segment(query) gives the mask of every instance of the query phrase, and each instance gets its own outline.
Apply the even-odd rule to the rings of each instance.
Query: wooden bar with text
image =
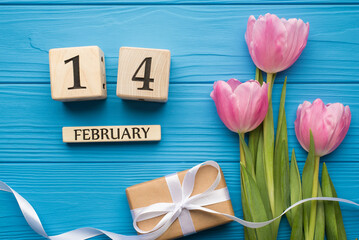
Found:
[[[85,126],[79,127],[63,127],[63,142],[69,143],[92,142],[119,142],[142,141],[161,141],[161,125],[132,125],[130,126],[93,126],[89,127]]]

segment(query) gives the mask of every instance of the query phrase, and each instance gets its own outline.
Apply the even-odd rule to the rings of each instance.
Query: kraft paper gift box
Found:
[[[127,188],[126,191],[128,201],[131,210],[139,208],[147,207],[153,204],[166,202],[167,203],[171,203],[173,202],[169,188],[165,176],[157,179],[135,185]],[[189,210],[195,230],[193,233],[218,226],[232,221],[224,216],[197,210]],[[193,196],[204,192],[212,185],[216,178],[218,173],[217,169],[211,165],[200,166],[195,178],[194,188],[191,196]],[[156,239],[173,239],[183,236],[183,234],[178,217],[164,234]],[[225,201],[209,205],[203,206],[203,207],[222,213],[228,214],[233,216],[234,214],[231,202],[231,199]],[[156,225],[163,217],[164,215],[138,222],[138,227],[142,230],[147,231],[155,227]],[[221,179],[216,189],[227,188],[226,183],[222,172],[220,169]],[[178,177],[182,185],[184,177],[188,170],[187,170],[177,173]]]

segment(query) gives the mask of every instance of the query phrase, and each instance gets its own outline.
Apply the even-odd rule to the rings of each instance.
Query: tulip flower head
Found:
[[[219,117],[229,130],[238,133],[245,133],[253,130],[258,127],[265,117],[268,109],[268,88],[266,83],[261,84],[257,81],[252,80],[242,83],[235,79],[231,79],[227,82],[223,81],[218,81],[214,83],[213,89],[211,96],[215,103]]]
[[[276,73],[284,70],[290,67],[299,57],[306,45],[309,32],[309,23],[305,23],[300,19],[290,18],[292,19],[287,20],[283,18],[279,19],[276,15],[267,13],[265,16],[261,16],[256,20],[253,15],[248,18],[247,29],[245,34],[245,38],[252,60],[259,69],[268,73]]]
[[[320,157],[330,153],[338,147],[343,140],[348,131],[351,120],[351,114],[349,106],[345,106],[341,103],[337,103],[324,105],[321,99],[317,99],[312,103],[306,101],[302,104],[300,104],[297,110],[297,117],[295,121],[295,132],[298,140],[303,148],[307,151],[309,150],[310,142],[310,130],[312,131],[315,148],[315,154]]]

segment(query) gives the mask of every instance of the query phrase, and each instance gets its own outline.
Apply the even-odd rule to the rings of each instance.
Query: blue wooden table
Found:
[[[129,0],[122,2],[115,0],[30,0],[3,0],[0,5],[0,178],[29,200],[37,211],[49,235],[54,235],[80,227],[89,226],[125,234],[135,234],[124,189],[132,185],[191,167],[198,163],[211,159],[219,162],[226,178],[236,215],[241,216],[239,169],[239,152],[237,135],[227,130],[219,119],[213,102],[209,95],[214,81],[234,77],[242,81],[254,78],[254,66],[248,53],[244,38],[247,20],[250,14],[257,16],[269,12],[285,18],[297,17],[310,22],[310,32],[307,47],[293,67],[278,75],[274,89],[274,113],[276,117],[280,91],[284,77],[288,74],[287,99],[286,109],[288,122],[289,148],[295,148],[301,172],[306,155],[297,142],[293,128],[297,106],[305,100],[312,101],[319,96],[326,102],[340,102],[350,105],[352,113],[352,122],[347,136],[341,146],[332,154],[321,159],[326,162],[339,196],[359,202],[359,3],[355,0],[297,0],[293,1],[279,0],[262,1],[256,0],[213,0],[206,2],[199,0],[157,0],[151,3],[145,0]],[[108,98],[102,101],[62,103],[51,100],[49,78],[48,50],[52,48],[97,45],[105,52],[108,89]],[[123,101],[115,95],[117,73],[118,51],[121,46],[169,49],[172,55],[169,94],[169,101],[165,104]],[[162,128],[162,141],[158,143],[132,143],[66,144],[62,143],[61,128],[65,126],[128,125],[134,124],[160,124]],[[42,239],[29,228],[11,194],[0,192],[0,239],[16,239],[29,240]],[[187,237],[187,239],[243,239],[243,229],[236,222]],[[349,240],[359,237],[359,210],[343,205],[343,216]],[[288,239],[291,230],[284,219],[279,234],[279,239]]]

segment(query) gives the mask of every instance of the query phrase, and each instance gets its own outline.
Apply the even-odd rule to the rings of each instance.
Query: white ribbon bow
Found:
[[[188,235],[196,232],[189,211],[192,210],[201,210],[198,208],[208,205],[226,201],[230,199],[227,188],[216,189],[221,180],[221,174],[219,166],[215,161],[208,161],[194,167],[187,172],[184,179],[181,187],[181,184],[177,174],[172,174],[165,177],[169,188],[173,203],[158,203],[142,208],[132,210],[132,214],[134,218],[133,225],[137,232],[144,234],[152,233],[157,236],[161,236],[173,223],[177,218],[179,220],[183,235]],[[217,175],[215,180],[209,188],[205,192],[192,196],[195,183],[195,178],[200,166],[209,165],[217,169]],[[145,231],[139,228],[137,224],[138,222],[156,217],[163,215],[165,216],[151,230]]]
[[[349,200],[339,198],[323,197],[310,198],[299,201],[288,208],[280,215],[273,219],[263,222],[249,222],[231,215],[222,213],[203,207],[212,203],[220,201],[220,196],[226,195],[217,191],[227,191],[224,189],[215,190],[221,180],[221,176],[218,164],[213,161],[208,161],[195,166],[186,173],[182,186],[181,198],[180,201],[176,200],[172,203],[157,203],[144,208],[135,210],[134,215],[134,220],[133,224],[136,230],[144,235],[138,235],[128,236],[89,227],[77,229],[54,236],[49,236],[44,229],[40,220],[36,212],[27,200],[2,181],[0,181],[0,191],[5,191],[13,194],[22,212],[25,219],[31,228],[37,233],[45,238],[53,240],[83,240],[100,235],[105,235],[114,240],[146,240],[155,239],[162,235],[183,212],[191,210],[198,210],[214,214],[225,216],[233,220],[246,227],[253,228],[259,228],[268,225],[276,220],[292,209],[301,204],[314,200],[333,201],[347,203],[352,205],[359,206],[359,204]],[[213,184],[204,192],[197,195],[191,196],[194,186],[195,177],[200,167],[206,165],[210,165],[214,167],[219,171]],[[149,231],[143,231],[138,227],[137,222],[162,215],[165,215],[156,226]]]

